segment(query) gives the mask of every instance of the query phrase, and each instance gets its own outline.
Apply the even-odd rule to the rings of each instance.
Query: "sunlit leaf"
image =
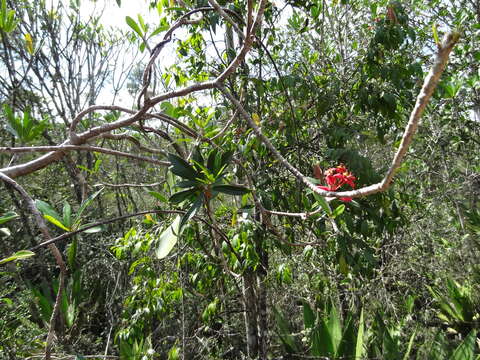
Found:
[[[61,223],[62,222],[62,218],[55,210],[51,205],[41,200],[36,199],[38,200],[35,200],[35,204],[37,208],[44,216],[47,215],[55,219],[59,222]]]
[[[15,253],[11,256],[0,260],[0,265],[9,262],[24,259],[28,258],[35,255],[35,253],[31,251],[27,250],[22,250]]]
[[[96,233],[100,232],[104,230],[102,226],[97,226],[81,231],[84,233],[90,234],[91,233]],[[85,227],[89,226],[87,225],[83,226]]]
[[[25,41],[27,50],[30,55],[33,55],[34,53],[34,49],[33,40],[30,34],[28,33],[26,33],[24,37],[25,37]]]
[[[173,248],[177,242],[179,234],[180,228],[181,214],[175,218],[172,224],[168,227],[163,232],[160,236],[158,241],[158,245],[155,252],[157,259],[161,259],[167,256]]]
[[[133,18],[129,17],[131,16],[126,16],[125,19],[126,22],[129,27],[133,30],[141,37],[143,37],[143,34],[140,28]]]
[[[257,113],[253,113],[252,115],[252,119],[257,126],[259,126],[261,122],[259,115]]]
[[[70,231],[70,229],[63,224],[63,223],[52,216],[48,215],[43,215],[46,220],[47,220],[56,226],[66,231]]]
[[[343,213],[345,209],[345,204],[340,204],[333,212],[331,216],[333,218],[335,218]]]
[[[4,214],[5,215],[0,216],[0,224],[2,224],[11,220],[15,219],[19,217],[19,215],[12,211],[10,211]]]

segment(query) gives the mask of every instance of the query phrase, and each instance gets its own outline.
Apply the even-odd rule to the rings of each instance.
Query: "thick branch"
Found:
[[[154,159],[125,152],[99,147],[84,145],[61,145],[59,146],[45,146],[23,147],[11,148],[13,147],[0,147],[0,153],[23,153],[30,152],[73,151],[75,150],[79,151],[83,151],[98,152],[116,156],[131,158],[136,160],[143,161],[159,165],[165,166],[169,166],[171,164],[168,162]]]

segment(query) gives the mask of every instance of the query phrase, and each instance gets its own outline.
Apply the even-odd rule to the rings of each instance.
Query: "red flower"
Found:
[[[355,183],[356,177],[352,175],[342,163],[336,167],[325,170],[325,179],[328,186],[318,186],[318,188],[328,191],[336,191],[345,184],[349,185],[350,187],[355,188]],[[348,202],[353,198],[345,197],[340,199],[341,201]]]

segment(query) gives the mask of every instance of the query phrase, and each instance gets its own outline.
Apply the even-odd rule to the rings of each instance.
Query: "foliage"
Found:
[[[266,2],[264,14],[259,1],[139,1],[134,14],[125,12],[125,1],[86,16],[89,2],[1,1],[0,6],[0,103],[0,174],[6,185],[0,191],[0,353],[10,359],[36,357],[51,345],[56,358],[94,357],[99,354],[128,359],[231,359],[318,358],[341,359],[479,359],[480,200],[479,4],[469,1],[304,1]],[[323,197],[314,190],[349,191],[380,183],[402,141],[402,134],[444,31],[458,27],[464,32],[425,112],[416,135],[388,190],[363,197]],[[52,238],[64,262],[66,278],[58,303],[59,315],[51,322],[63,269],[57,253],[44,251],[36,245]],[[108,26],[106,20],[114,10],[122,10],[123,29]],[[48,225],[40,232],[31,210],[31,198]]]

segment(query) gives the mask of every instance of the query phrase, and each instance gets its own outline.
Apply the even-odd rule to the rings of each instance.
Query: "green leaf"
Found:
[[[169,202],[178,204],[192,196],[196,195],[194,194],[198,191],[195,187],[194,189],[190,189],[178,192],[174,194],[169,198]]]
[[[142,30],[143,30],[143,34],[144,33],[147,31],[147,27],[144,21],[142,16],[139,14],[137,14],[138,21],[140,25]]]
[[[222,154],[221,159],[221,166],[223,167],[229,164],[233,156],[234,152],[233,150],[230,150]]]
[[[73,269],[75,266],[75,261],[77,254],[78,244],[78,240],[75,236],[72,241],[69,245],[67,251],[67,262],[70,268]]]
[[[5,215],[0,216],[0,224],[2,224],[11,220],[15,219],[19,217],[19,215],[12,211],[10,211],[4,214]]]
[[[200,178],[200,176],[196,170],[187,162],[183,159],[175,154],[169,153],[168,158],[171,164],[171,170],[175,175],[194,181],[198,178]]]
[[[317,202],[320,206],[325,212],[328,216],[332,216],[332,211],[328,203],[324,197],[316,193],[313,193],[314,196]]]
[[[333,212],[331,216],[333,218],[335,218],[343,213],[345,209],[345,204],[340,204]]]
[[[155,251],[156,256],[158,259],[162,259],[166,257],[177,243],[180,230],[180,225],[181,217],[180,215],[175,218],[172,224],[163,231],[158,240],[158,245]]]
[[[404,355],[403,360],[407,360],[411,357],[409,357],[412,347],[414,339],[416,334],[416,330],[414,330],[411,336],[408,344],[407,349]]]
[[[194,150],[192,155],[192,159],[196,162],[202,164],[204,163],[204,160],[202,156],[200,148],[197,145]]]
[[[22,250],[15,253],[11,256],[0,260],[0,265],[9,262],[24,259],[28,258],[35,255],[35,253],[31,251],[27,250]]]
[[[315,315],[309,304],[305,301],[303,303],[303,310],[304,324],[305,328],[313,328],[315,324]]]
[[[176,183],[175,185],[181,188],[190,188],[198,185],[198,181],[186,180]]]
[[[215,149],[210,152],[210,153],[207,160],[207,167],[210,172],[210,173],[214,174],[215,172],[215,161],[218,151],[219,150]]]
[[[156,198],[162,202],[167,203],[168,201],[168,199],[161,194],[155,191],[148,191],[148,195],[149,194]]]
[[[364,318],[363,307],[360,314],[360,318],[358,328],[356,344],[355,349],[355,359],[362,359],[363,357],[363,348],[364,328]]]
[[[180,229],[183,229],[184,225],[195,215],[198,209],[202,206],[204,199],[204,198],[203,194],[200,194],[196,200],[191,206],[187,212],[186,212],[182,218],[180,225]]]
[[[435,43],[438,46],[440,46],[441,43],[440,42],[438,34],[437,29],[436,23],[433,23],[432,26],[432,32]]]
[[[330,334],[332,346],[332,355],[336,355],[342,336],[342,329],[339,315],[334,305],[332,305],[330,311],[328,322],[328,330]]]
[[[79,209],[74,218],[72,227],[74,230],[79,228],[80,225],[82,220],[82,216],[87,207],[91,204],[91,203],[103,190],[103,188],[96,192],[91,195],[81,203]]]
[[[317,356],[323,356],[334,357],[334,349],[330,332],[328,330],[328,326],[323,318],[320,322],[319,326],[312,330],[311,335],[312,342],[311,345],[311,351],[312,355]]]
[[[355,339],[356,341],[355,334],[355,322],[352,316],[352,313],[348,313],[346,320],[344,322],[344,328],[341,341],[339,347],[337,351],[337,357],[341,358],[350,359],[355,359],[354,355],[355,349]]]
[[[44,216],[47,215],[55,219],[59,222],[61,223],[62,222],[62,218],[61,217],[55,210],[52,206],[45,202],[41,200],[35,200],[35,205],[37,208]]]
[[[43,215],[46,220],[47,220],[56,226],[68,232],[71,230],[63,224],[63,223],[52,216],[48,215]]]
[[[126,15],[125,20],[128,26],[134,30],[142,39],[143,35],[143,34],[140,28],[133,18],[129,17],[131,16],[127,16]]]
[[[212,191],[224,193],[230,195],[234,195],[234,196],[247,194],[247,193],[251,192],[251,190],[245,187],[238,185],[213,185],[212,187]]]
[[[71,207],[68,202],[66,202],[64,203],[63,212],[63,225],[64,223],[66,227],[70,228],[71,226]]]
[[[450,360],[469,360],[474,358],[474,352],[475,346],[477,329],[473,329],[467,336],[464,340],[456,349],[450,358]]]
[[[278,329],[278,334],[282,342],[286,349],[290,353],[299,353],[299,348],[292,333],[290,325],[288,322],[278,309],[274,305],[273,309],[275,321]]]

